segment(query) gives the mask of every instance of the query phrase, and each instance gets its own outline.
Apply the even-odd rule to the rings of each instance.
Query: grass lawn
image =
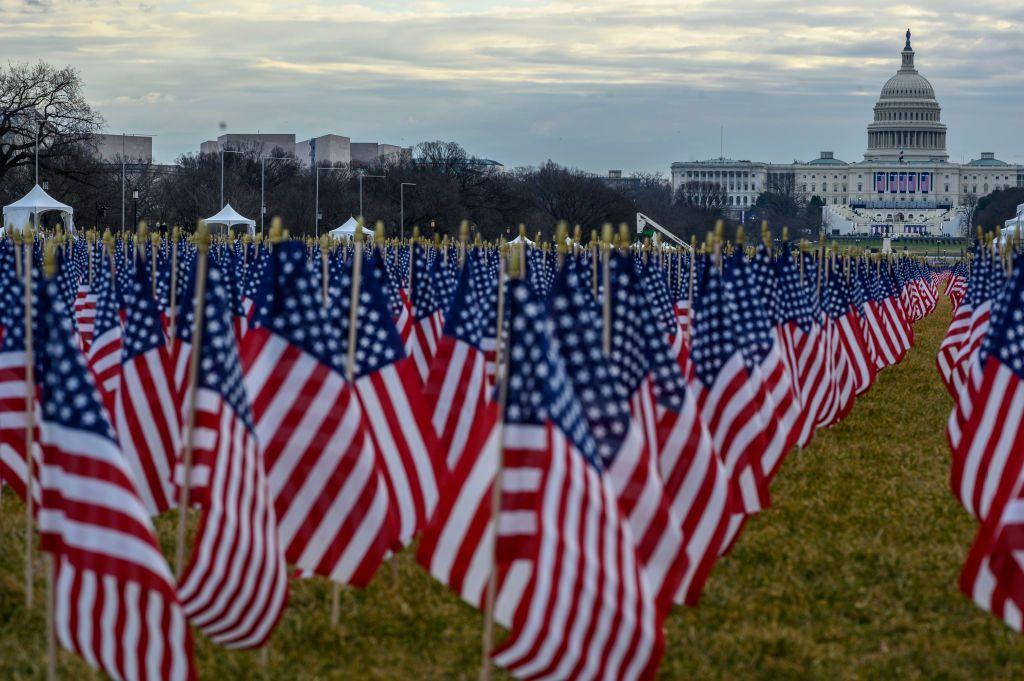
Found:
[[[896,678],[978,679],[1024,677],[1024,640],[965,599],[956,588],[957,576],[975,527],[947,489],[948,456],[943,427],[951,403],[936,374],[934,355],[950,315],[945,301],[936,313],[916,326],[917,345],[904,362],[885,371],[844,422],[818,435],[808,450],[791,453],[773,487],[773,507],[750,522],[735,549],[714,570],[699,609],[678,608],[666,622],[667,651],[660,670],[663,679]],[[473,679],[477,676],[481,617],[429,578],[407,552],[395,559],[395,570],[385,565],[369,590],[342,592],[342,625],[334,631],[328,626],[330,587],[321,581],[296,584],[265,661],[259,652],[235,653],[217,649],[197,636],[196,655],[200,675],[205,678],[392,679]],[[37,580],[37,607],[26,613],[23,598],[23,507],[6,493],[0,511],[0,679],[42,679],[44,656],[42,580]],[[98,677],[71,653],[60,653],[60,678],[88,679]],[[160,528],[168,549],[172,519],[161,519]]]

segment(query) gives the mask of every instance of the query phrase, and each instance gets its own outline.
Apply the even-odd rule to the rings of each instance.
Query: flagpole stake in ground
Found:
[[[186,430],[182,463],[182,476],[180,486],[179,511],[175,563],[175,574],[180,579],[184,567],[187,521],[187,514],[189,503],[191,469],[193,452],[197,399],[198,366],[201,353],[205,300],[207,260],[210,238],[205,226],[201,222],[195,233],[197,250],[196,275],[196,285],[194,311],[195,316],[188,378],[189,396],[186,420]]]
[[[33,605],[34,568],[33,564],[34,520],[33,472],[35,384],[34,369],[32,306],[32,261],[34,242],[33,229],[27,225],[23,232],[25,250],[23,261],[24,280],[25,390],[25,413],[26,499],[25,534],[25,588],[26,608],[31,609]]]
[[[491,681],[491,655],[493,648],[494,614],[497,588],[497,576],[496,555],[501,507],[502,477],[504,450],[504,418],[508,392],[508,367],[501,368],[503,362],[507,364],[507,354],[502,347],[501,334],[499,331],[496,358],[496,372],[498,380],[498,398],[497,435],[498,449],[495,475],[491,492],[491,524],[492,542],[490,568],[485,595],[484,621],[482,635],[482,654],[479,681]],[[525,268],[525,262],[516,249],[510,249],[508,257],[508,278],[522,278]],[[502,281],[505,277],[506,258],[502,257],[499,261],[499,299],[497,325],[500,330],[504,321],[503,288]]]

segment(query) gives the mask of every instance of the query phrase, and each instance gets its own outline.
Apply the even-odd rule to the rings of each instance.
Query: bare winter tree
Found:
[[[0,70],[0,179],[14,168],[33,165],[37,132],[39,137],[39,163],[48,170],[61,171],[60,159],[73,153],[89,141],[102,125],[103,118],[89,106],[82,93],[82,83],[78,71],[71,67],[58,68],[43,62],[35,64],[12,64]]]
[[[974,229],[974,220],[978,207],[979,197],[974,192],[970,192],[963,195],[961,202],[963,219],[961,227],[962,235],[966,237],[971,237]]]
[[[697,208],[704,210],[721,210],[727,205],[727,192],[720,183],[696,180],[692,180],[678,186],[675,196],[675,202],[681,206]]]

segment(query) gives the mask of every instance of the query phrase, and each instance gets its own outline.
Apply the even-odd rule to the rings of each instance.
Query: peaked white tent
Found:
[[[58,201],[49,195],[40,185],[36,184],[25,196],[3,208],[3,226],[16,231],[22,230],[27,223],[32,222],[38,226],[38,217],[45,213],[55,211],[61,213],[65,228],[70,232],[74,232],[73,209],[69,206]]]
[[[358,222],[351,216],[347,221],[340,226],[332,230],[328,233],[331,238],[352,238],[354,235],[358,226]],[[363,235],[373,238],[374,231],[363,226],[362,231]]]
[[[535,242],[521,235],[519,235],[512,240],[507,243],[510,244],[515,244],[524,243],[529,246],[536,246]]]
[[[216,214],[201,221],[208,225],[223,225],[227,227],[231,227],[237,225],[246,225],[249,234],[255,234],[255,221],[245,217],[240,214],[228,204],[227,204]]]

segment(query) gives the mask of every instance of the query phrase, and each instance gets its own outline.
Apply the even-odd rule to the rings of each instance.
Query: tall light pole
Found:
[[[37,115],[37,120],[34,150],[35,160],[35,184],[39,185],[39,138],[42,127],[46,125],[46,121],[45,118],[40,119]]]
[[[344,170],[344,167],[332,166],[317,166],[316,168],[315,213],[315,235],[318,240],[319,236],[319,222],[320,218],[319,205],[319,176],[321,171]]]
[[[242,154],[243,152],[239,150],[232,150],[221,147],[220,150],[220,204],[219,208],[223,208],[225,204],[224,201],[224,154],[231,153]]]
[[[359,217],[363,219],[363,192],[362,185],[364,177],[384,179],[384,175],[368,175],[361,169],[357,172],[359,188]]]
[[[265,172],[266,160],[291,160],[292,157],[284,157],[262,156],[261,159],[261,198],[260,231],[261,239],[264,233],[264,222],[266,209],[265,200]]]
[[[404,186],[416,186],[416,183],[402,182],[400,185],[400,238],[404,240]]]

